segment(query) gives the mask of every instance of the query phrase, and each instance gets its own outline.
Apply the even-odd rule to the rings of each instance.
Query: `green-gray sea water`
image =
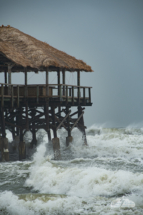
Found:
[[[143,129],[131,127],[125,128],[114,128],[112,129],[92,126],[86,130],[87,136],[88,146],[83,145],[81,132],[74,128],[72,135],[74,140],[67,149],[65,139],[68,133],[63,129],[59,130],[58,135],[60,139],[61,149],[61,160],[57,161],[53,160],[53,155],[52,146],[47,141],[46,135],[31,159],[22,162],[16,161],[4,163],[0,163],[0,215],[67,215],[91,214],[108,215],[128,215],[143,214]],[[111,208],[111,202],[124,196],[135,203],[135,207],[131,208]]]

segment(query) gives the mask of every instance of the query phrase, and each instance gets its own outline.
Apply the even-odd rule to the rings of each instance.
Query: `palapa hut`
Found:
[[[92,68],[81,60],[77,60],[76,58],[54,48],[48,44],[40,41],[12,27],[2,25],[0,28],[0,72],[4,72],[5,83],[0,83],[0,104],[1,108],[0,115],[0,129],[2,136],[0,140],[1,142],[1,151],[3,155],[3,159],[8,160],[8,154],[7,141],[5,131],[5,129],[9,129],[12,132],[14,140],[18,136],[20,140],[19,143],[19,160],[25,158],[25,144],[23,141],[23,135],[29,129],[33,135],[33,140],[31,144],[31,148],[36,142],[36,132],[40,127],[46,130],[48,134],[49,142],[53,143],[55,158],[60,157],[60,147],[59,138],[57,138],[57,130],[62,127],[66,129],[68,133],[66,140],[67,146],[72,140],[71,132],[74,127],[78,127],[82,131],[85,144],[88,144],[86,142],[85,129],[83,117],[83,110],[82,106],[91,106],[91,93],[90,91],[91,87],[86,87],[80,86],[80,71],[92,72]],[[46,76],[45,85],[40,85],[36,83],[33,85],[28,85],[27,80],[27,73],[32,71],[38,74],[38,71],[45,72]],[[23,72],[25,75],[25,85],[16,85],[11,83],[11,74],[15,72]],[[77,85],[66,85],[65,80],[65,71],[77,72]],[[56,71],[58,79],[56,84],[49,84],[49,72]],[[73,106],[77,106],[78,110],[71,114],[70,108]],[[51,140],[51,136],[50,129],[52,129],[55,137]],[[62,74],[62,83],[60,83],[60,74]],[[71,118],[76,115],[77,115],[77,118]]]

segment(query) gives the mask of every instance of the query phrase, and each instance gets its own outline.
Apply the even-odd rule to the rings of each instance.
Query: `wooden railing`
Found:
[[[10,98],[12,106],[13,106],[13,102],[15,98],[17,100],[17,104],[19,107],[19,102],[21,98],[36,98],[38,104],[40,98],[46,97],[59,100],[60,101],[66,101],[67,104],[70,101],[74,106],[74,102],[76,102],[80,103],[81,100],[83,104],[90,103],[91,103],[91,87],[79,86],[71,85],[59,84],[61,85],[56,84],[42,85],[18,85],[14,84],[10,85],[11,84],[0,83],[0,94],[1,104],[2,108],[4,105],[4,99],[6,98]]]

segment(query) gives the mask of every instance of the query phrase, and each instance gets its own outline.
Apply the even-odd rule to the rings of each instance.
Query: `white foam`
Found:
[[[95,167],[81,168],[63,168],[53,165],[49,161],[45,161],[38,166],[32,166],[30,169],[30,177],[26,180],[25,185],[30,187],[32,186],[34,190],[38,190],[42,193],[50,193],[61,194],[81,196],[82,197],[104,195],[112,195],[131,192],[135,189],[142,189],[143,183],[143,174],[134,174],[130,172],[120,170],[116,171],[111,171]]]

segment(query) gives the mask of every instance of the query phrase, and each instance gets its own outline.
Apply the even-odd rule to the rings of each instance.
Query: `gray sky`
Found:
[[[48,43],[54,47],[63,51],[84,61],[92,67],[95,73],[81,73],[81,85],[86,86],[93,86],[92,95],[93,107],[86,107],[85,116],[85,124],[88,126],[95,123],[100,124],[105,123],[109,126],[126,126],[132,123],[138,123],[143,122],[143,0],[32,0],[0,0],[0,25],[10,25],[40,40]],[[28,76],[30,83],[44,83],[44,74],[33,75],[31,72]],[[23,74],[17,74],[12,76],[12,83],[23,83],[24,79]],[[76,84],[76,73],[67,75],[67,83]],[[50,73],[50,79],[51,83],[56,81],[56,73]],[[3,74],[0,74],[0,82],[3,82]]]

